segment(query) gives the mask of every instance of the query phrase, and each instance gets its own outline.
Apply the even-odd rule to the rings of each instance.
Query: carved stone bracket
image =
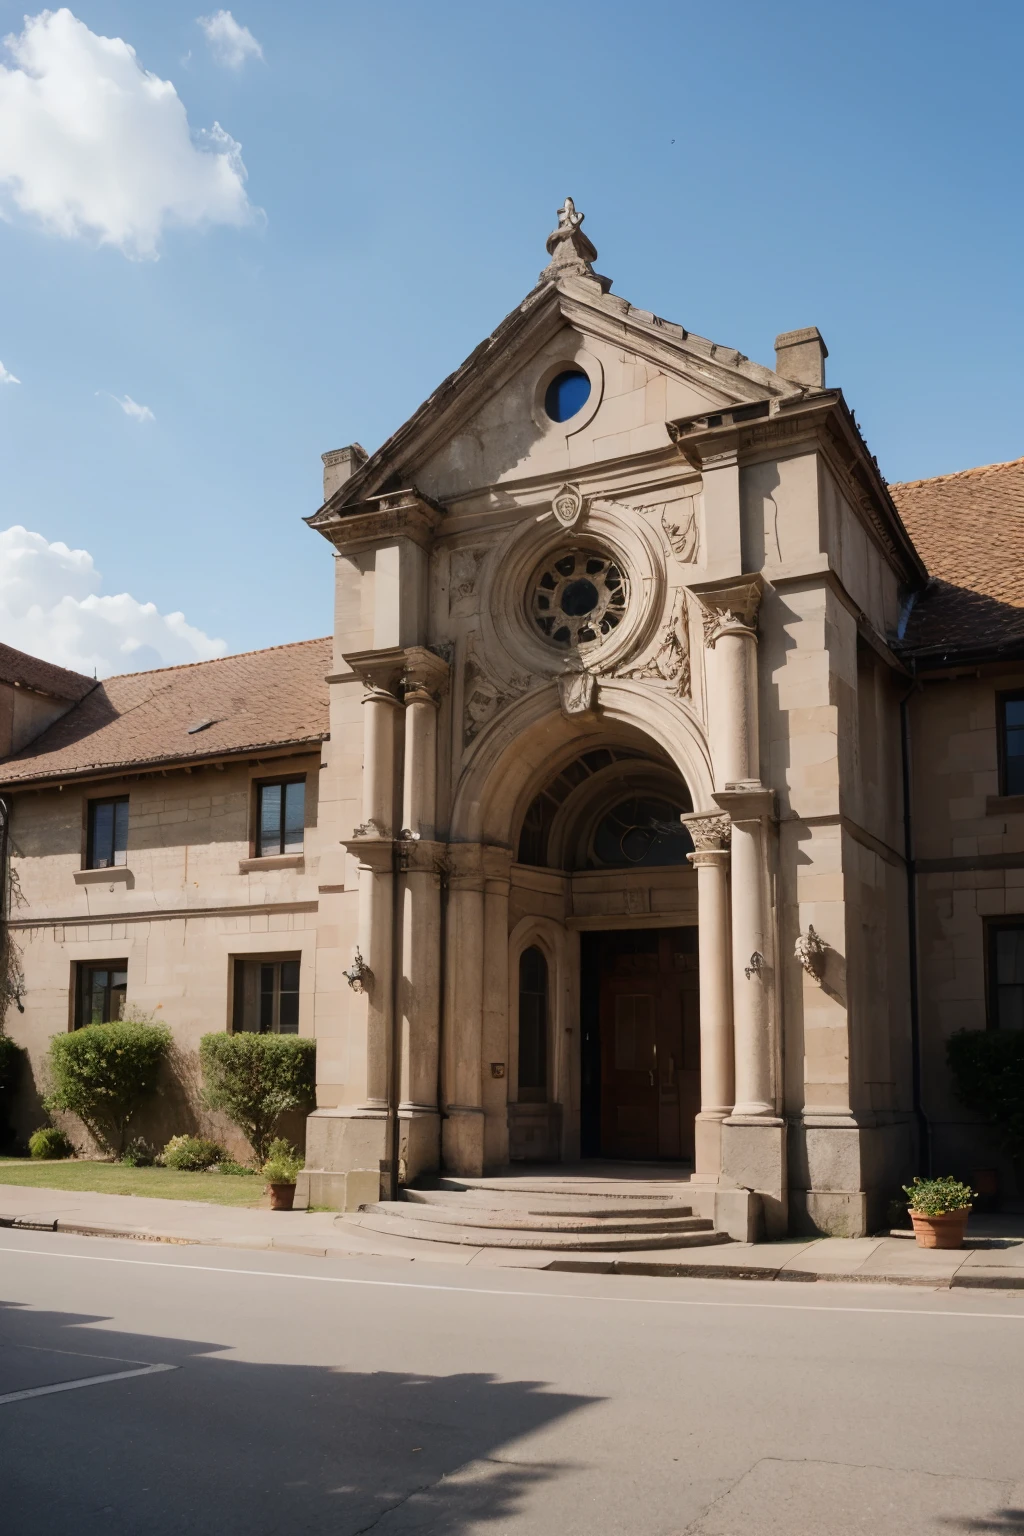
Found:
[[[596,692],[596,680],[594,674],[586,670],[578,670],[565,672],[557,680],[561,711],[566,718],[582,715],[592,708]]]
[[[813,925],[809,925],[806,933],[801,933],[795,941],[794,950],[795,957],[807,973],[819,982],[825,971],[828,945],[816,931]]]

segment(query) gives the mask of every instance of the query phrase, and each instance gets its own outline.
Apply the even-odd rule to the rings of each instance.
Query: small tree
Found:
[[[241,1032],[234,1034],[208,1034],[202,1038],[199,1051],[204,1083],[203,1097],[208,1107],[225,1113],[250,1141],[256,1167],[262,1166],[281,1115],[288,1111],[311,1108],[315,1102],[315,1041],[305,1037]]]
[[[947,1057],[958,1099],[992,1127],[1001,1146],[1012,1158],[1019,1185],[1024,1183],[1024,1031],[980,1030],[963,1030],[952,1035],[947,1042]]]
[[[69,1034],[52,1038],[48,1060],[52,1089],[45,1102],[47,1109],[76,1113],[101,1147],[119,1157],[125,1149],[129,1124],[144,1100],[156,1091],[160,1071],[172,1040],[168,1027],[139,1017],[130,1017],[120,1021],[86,1026]]]

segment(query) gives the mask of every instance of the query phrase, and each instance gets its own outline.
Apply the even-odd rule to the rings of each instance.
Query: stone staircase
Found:
[[[726,1231],[715,1231],[713,1220],[694,1214],[685,1182],[631,1179],[604,1180],[515,1176],[476,1179],[444,1177],[404,1190],[400,1201],[383,1201],[361,1207],[357,1215],[344,1218],[371,1232],[390,1236],[479,1247],[566,1252],[631,1252],[706,1246],[731,1241]]]

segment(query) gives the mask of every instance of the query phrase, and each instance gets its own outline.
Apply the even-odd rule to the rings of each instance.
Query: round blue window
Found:
[[[575,416],[585,405],[591,392],[591,383],[587,374],[578,368],[560,372],[551,382],[546,391],[544,404],[547,415],[555,422],[563,422]]]

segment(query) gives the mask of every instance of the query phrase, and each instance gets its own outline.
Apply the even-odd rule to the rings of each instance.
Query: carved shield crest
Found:
[[[579,519],[584,509],[585,500],[578,485],[566,483],[556,492],[552,502],[552,511],[557,521],[565,528],[571,528]]]

